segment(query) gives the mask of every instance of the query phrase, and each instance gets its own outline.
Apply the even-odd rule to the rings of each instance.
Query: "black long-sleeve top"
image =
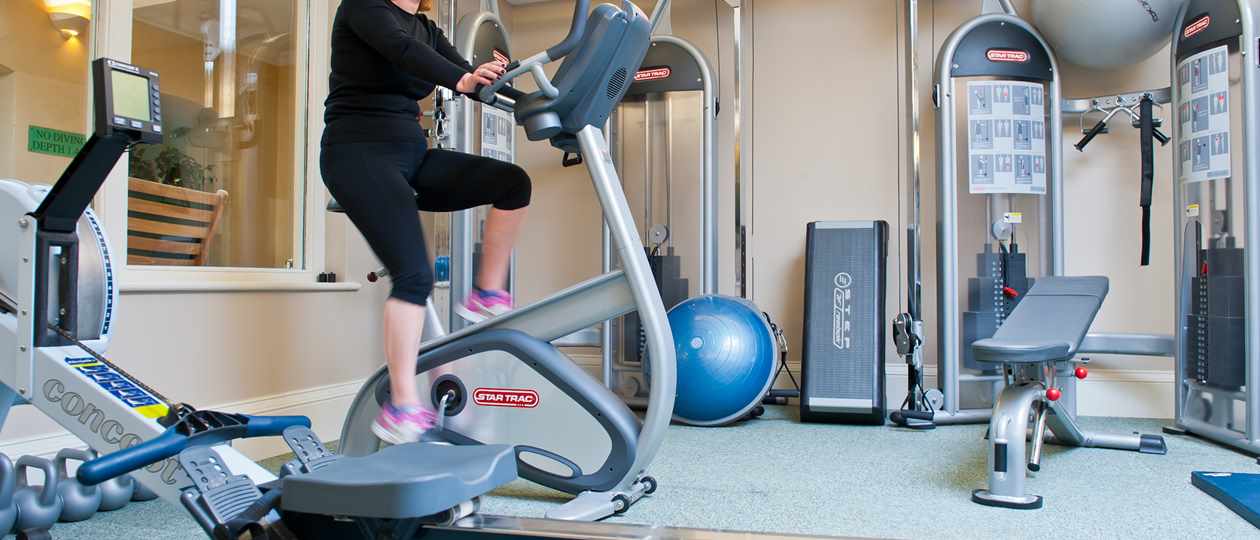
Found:
[[[474,69],[456,50],[435,23],[422,14],[409,13],[388,0],[343,0],[336,13],[331,34],[331,69],[329,94],[325,102],[325,123],[324,144],[336,143],[425,139],[417,121],[419,110],[417,101],[426,97],[439,85],[453,90],[461,78]]]

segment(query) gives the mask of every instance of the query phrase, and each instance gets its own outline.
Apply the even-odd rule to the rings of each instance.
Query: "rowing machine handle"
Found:
[[[107,454],[84,464],[78,468],[76,476],[80,483],[87,486],[96,485],[177,455],[186,448],[197,445],[212,445],[234,439],[273,436],[280,436],[286,428],[299,425],[310,427],[310,419],[303,416],[253,416],[202,410],[190,414],[158,436],[135,446]]]

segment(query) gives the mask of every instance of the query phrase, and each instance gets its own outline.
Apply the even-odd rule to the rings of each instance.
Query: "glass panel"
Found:
[[[130,155],[128,247],[128,264],[285,268],[301,268],[301,226],[306,132],[304,67],[307,56],[302,44],[307,25],[297,2],[284,0],[135,0],[133,16],[133,63],[160,72],[166,140],[161,144],[138,147]]]
[[[89,34],[92,5],[91,0],[5,0],[0,3],[0,178],[12,178],[34,183],[53,184],[83,142],[88,124],[87,112],[88,92],[87,82],[90,44]]]

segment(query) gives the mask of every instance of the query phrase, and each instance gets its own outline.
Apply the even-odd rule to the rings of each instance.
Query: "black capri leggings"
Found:
[[[424,306],[433,288],[434,279],[417,210],[444,212],[462,210],[489,204],[500,210],[514,210],[528,206],[531,195],[531,182],[524,170],[513,164],[485,157],[439,149],[427,150],[421,142],[359,142],[322,145],[320,163],[324,183],[389,272],[392,280],[391,297]]]

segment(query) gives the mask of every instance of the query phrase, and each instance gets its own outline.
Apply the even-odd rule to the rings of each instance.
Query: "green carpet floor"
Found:
[[[1068,449],[1048,445],[1042,472],[1029,480],[1030,492],[1045,496],[1044,509],[1028,511],[989,508],[969,502],[969,493],[984,484],[984,426],[949,426],[925,433],[892,428],[800,424],[793,409],[771,408],[763,419],[728,428],[672,427],[651,471],[661,481],[658,493],[640,502],[619,520],[681,527],[900,538],[1260,538],[1260,531],[1188,483],[1191,470],[1260,471],[1254,460],[1194,438],[1167,436],[1169,454],[1162,456],[1098,449]],[[79,524],[60,524],[52,531],[57,539],[188,539],[204,537],[180,507],[161,501],[135,504]],[[564,500],[563,495],[519,480],[485,499],[482,512],[540,517],[546,508]],[[1086,429],[1158,434],[1162,421],[1086,417],[1080,421]]]

